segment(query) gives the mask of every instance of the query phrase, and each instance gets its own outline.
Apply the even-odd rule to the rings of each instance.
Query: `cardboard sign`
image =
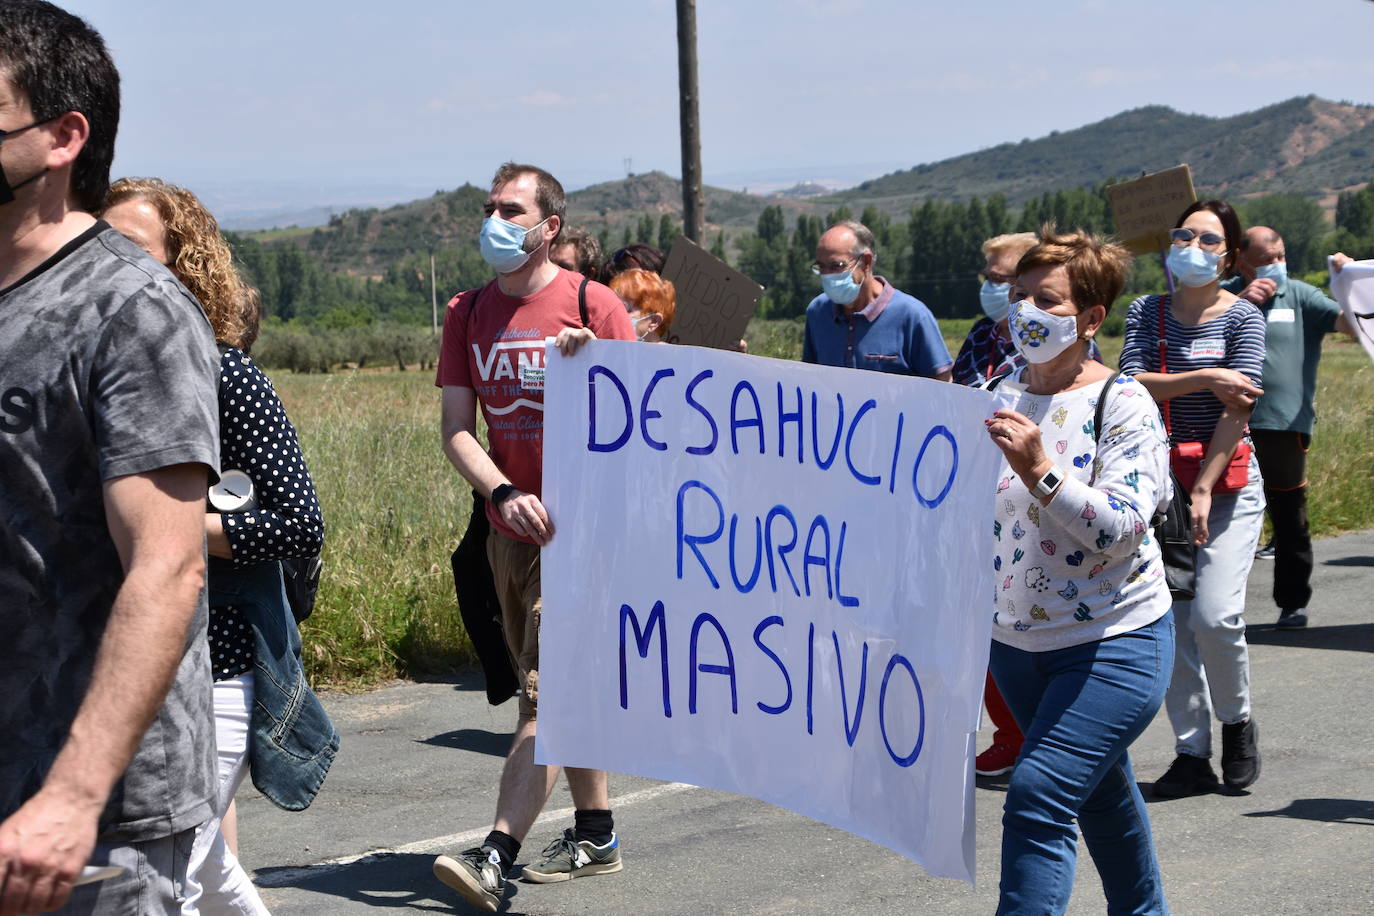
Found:
[[[1170,246],[1169,234],[1183,210],[1197,199],[1189,166],[1185,164],[1136,179],[1108,186],[1107,190],[1117,236],[1134,254],[1156,254]]]
[[[679,236],[671,248],[661,274],[676,287],[676,313],[667,341],[671,343],[733,350],[741,339],[762,295],[763,287],[683,236]]]
[[[971,881],[974,873],[973,753],[992,626],[992,525],[1000,454],[984,431],[992,400],[987,392],[918,378],[819,366],[698,348],[594,340],[571,357],[548,353],[543,499],[558,532],[543,549],[537,761],[631,773],[747,794],[853,832],[913,859],[935,875]]]

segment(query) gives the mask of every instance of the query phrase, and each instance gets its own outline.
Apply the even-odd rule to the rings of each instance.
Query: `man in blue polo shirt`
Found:
[[[1313,559],[1306,509],[1306,456],[1315,422],[1314,397],[1323,336],[1334,330],[1353,333],[1337,304],[1311,285],[1287,276],[1284,243],[1279,234],[1269,227],[1255,226],[1246,231],[1237,265],[1241,275],[1227,282],[1223,287],[1257,305],[1266,315],[1266,353],[1263,366],[1263,394],[1258,400],[1249,423],[1274,533],[1272,545],[1275,564],[1273,597],[1281,612],[1276,626],[1285,629],[1306,627]]]
[[[819,275],[824,292],[808,305],[802,357],[804,362],[922,376],[943,381],[950,381],[953,362],[934,317],[924,303],[897,289],[874,271],[876,255],[874,235],[859,221],[846,220],[831,227],[819,238],[813,271]]]

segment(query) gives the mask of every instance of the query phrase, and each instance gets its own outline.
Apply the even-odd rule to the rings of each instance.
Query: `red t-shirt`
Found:
[[[542,487],[544,384],[543,372],[544,340],[564,328],[582,328],[578,299],[582,275],[561,269],[553,281],[534,294],[518,298],[504,295],[495,279],[479,290],[469,290],[456,296],[448,303],[435,385],[473,388],[488,427],[490,458],[518,489],[540,496]],[[610,288],[596,282],[589,282],[585,293],[589,327],[599,339],[634,340],[635,336],[624,304]],[[488,519],[502,533],[530,544],[534,542],[514,532],[503,523],[497,507],[487,504]]]

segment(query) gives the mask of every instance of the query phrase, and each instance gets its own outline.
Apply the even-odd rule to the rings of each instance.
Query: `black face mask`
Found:
[[[48,170],[46,168],[16,184],[11,185],[6,175],[2,164],[0,164],[0,205],[8,204],[15,199],[14,191],[36,180]],[[13,135],[47,123],[50,119],[44,119],[23,127],[8,131],[0,130],[0,146],[7,136]]]

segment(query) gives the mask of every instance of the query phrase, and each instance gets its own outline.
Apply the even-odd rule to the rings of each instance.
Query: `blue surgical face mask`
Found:
[[[1185,286],[1192,288],[1202,287],[1218,280],[1218,269],[1221,257],[1219,253],[1206,251],[1194,245],[1175,246],[1171,249],[1167,258],[1168,268],[1175,279]]]
[[[500,274],[512,273],[523,267],[530,257],[531,251],[526,249],[526,240],[530,233],[542,226],[548,217],[532,227],[526,228],[495,216],[489,216],[483,222],[479,237],[480,252],[485,261]]]
[[[858,296],[861,289],[861,284],[855,280],[853,275],[858,263],[852,269],[831,274],[820,274],[820,280],[825,294],[835,303],[844,306],[851,304]]]
[[[985,315],[995,322],[999,322],[1007,317],[1010,309],[1009,295],[1011,283],[994,283],[985,279],[980,290],[980,304]]]
[[[1286,261],[1281,260],[1270,264],[1264,265],[1255,269],[1255,275],[1257,279],[1263,278],[1272,280],[1277,284],[1281,284],[1287,279]]]

